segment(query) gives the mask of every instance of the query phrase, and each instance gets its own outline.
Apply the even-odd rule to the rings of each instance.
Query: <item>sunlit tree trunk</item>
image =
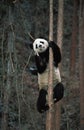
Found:
[[[49,67],[50,67],[49,71],[50,69],[49,74],[49,81],[48,92],[48,96],[49,110],[47,113],[46,124],[46,130],[54,130],[54,113],[53,98],[53,55],[51,47],[49,50]],[[52,41],[53,39],[53,0],[50,0],[50,17],[49,32],[49,40]]]
[[[70,57],[71,55],[70,62],[70,75],[74,76],[72,75],[75,74],[75,68],[76,64],[75,66],[76,60],[76,50],[77,42],[78,28],[78,13],[77,15],[78,11],[78,0],[74,0],[73,14],[73,18],[72,29],[72,36],[71,49],[71,53]]]
[[[63,34],[63,8],[64,0],[59,0],[58,3],[59,4],[58,7],[58,18],[57,31],[57,43],[61,50],[62,50],[62,46]],[[55,128],[56,130],[60,130],[60,126],[61,114],[61,101],[60,101],[56,103],[55,108],[56,112],[55,117]],[[60,68],[61,70],[61,65]]]
[[[80,12],[79,16],[80,14],[79,19],[79,57],[80,55],[79,60],[79,66],[80,80],[80,130],[84,130],[84,0],[80,0]]]

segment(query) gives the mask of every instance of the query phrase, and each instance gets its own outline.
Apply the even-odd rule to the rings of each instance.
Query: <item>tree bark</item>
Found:
[[[46,130],[54,130],[54,113],[53,98],[53,55],[51,47],[49,50],[49,69],[50,67],[49,71],[50,69],[49,74],[49,80],[48,93],[48,97],[49,111],[47,112],[46,125]],[[53,0],[50,0],[50,16],[49,31],[49,41],[52,41],[53,39]]]
[[[79,66],[80,80],[80,130],[84,130],[84,1],[82,0],[80,0],[80,9],[79,24]]]
[[[70,75],[74,76],[72,75],[75,74],[75,70],[76,56],[76,50],[77,42],[78,28],[78,22],[77,24],[78,18],[78,13],[77,15],[78,9],[78,1],[76,0],[74,0],[74,5],[73,9],[74,7],[73,12],[73,17],[72,30],[72,37],[71,48],[71,52],[70,65]]]
[[[61,50],[61,54],[62,52],[62,47],[63,33],[63,8],[64,0],[59,0],[58,5],[59,3],[58,10],[58,18],[57,31],[57,43]],[[60,101],[56,103],[55,108],[56,112],[55,117],[55,128],[56,130],[60,130],[60,126],[61,114],[61,101]],[[60,71],[61,69],[61,64],[60,66]]]

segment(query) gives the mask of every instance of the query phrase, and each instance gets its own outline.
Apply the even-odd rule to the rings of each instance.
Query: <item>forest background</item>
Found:
[[[34,65],[35,67],[34,54],[29,47],[29,45],[32,41],[30,37],[30,33],[34,39],[39,37],[43,37],[47,39],[49,38],[49,0],[17,0],[13,1],[7,0],[1,0],[0,3],[0,60],[0,115],[0,129],[3,130],[9,129],[7,130],[40,130],[45,129],[46,113],[42,114],[39,114],[36,109],[36,102],[38,95],[38,91],[37,76],[33,76],[30,72],[29,68]],[[80,126],[80,107],[79,74],[79,55],[78,28],[79,24],[78,21],[79,9],[76,10],[76,14],[78,19],[75,21],[77,26],[77,39],[75,40],[76,44],[75,48],[75,52],[74,67],[72,67],[72,60],[73,54],[72,56],[73,40],[73,28],[74,0],[64,0],[63,27],[63,34],[62,57],[62,63],[61,68],[62,81],[65,87],[65,91],[64,98],[62,102],[61,113],[61,129],[68,130],[79,130]],[[55,43],[57,40],[57,31],[58,9],[58,1],[54,0],[54,6],[53,10],[54,16],[53,28],[54,30],[53,36]],[[79,2],[76,7],[79,8]]]

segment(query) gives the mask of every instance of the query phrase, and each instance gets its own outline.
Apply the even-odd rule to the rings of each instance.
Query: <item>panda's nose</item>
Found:
[[[39,48],[43,47],[41,46],[43,45],[39,45]]]

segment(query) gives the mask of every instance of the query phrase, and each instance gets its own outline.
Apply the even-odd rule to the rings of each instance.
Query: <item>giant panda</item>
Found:
[[[57,44],[56,45],[54,41],[52,41],[48,42],[48,41],[42,38],[37,38],[33,43],[31,46],[32,50],[33,49],[35,53],[35,61],[37,69],[38,77],[39,94],[37,101],[37,109],[40,113],[44,112],[49,109],[48,101],[47,97],[48,85],[49,69],[49,47],[53,48],[52,49],[53,55],[53,67],[54,65],[53,74],[53,99],[54,103],[55,103],[62,99],[63,97],[64,91],[64,87],[62,83],[61,82],[61,78],[59,69],[58,65],[61,61],[61,55],[60,50]]]

